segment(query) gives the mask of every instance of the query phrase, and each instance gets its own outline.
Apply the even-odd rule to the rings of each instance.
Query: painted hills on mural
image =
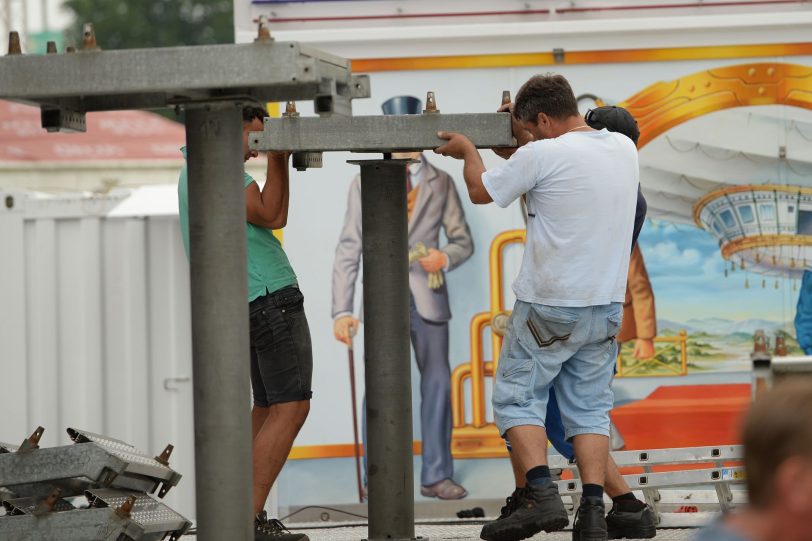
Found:
[[[784,337],[789,355],[800,354],[800,350],[795,339],[792,325],[766,319],[750,318],[738,321],[716,317],[694,318],[682,322],[658,318],[658,333],[656,362],[642,364],[632,357],[633,343],[624,343],[622,355],[624,367],[636,376],[646,376],[663,375],[671,371],[676,375],[681,369],[681,343],[664,343],[659,340],[678,337],[681,331],[686,331],[687,374],[714,372],[745,371],[750,370],[750,353],[753,348],[753,333],[760,329],[766,332],[771,350],[775,343],[775,337],[780,334]]]

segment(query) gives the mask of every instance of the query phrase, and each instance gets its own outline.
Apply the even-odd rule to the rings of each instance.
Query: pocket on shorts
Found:
[[[303,304],[304,298],[302,292],[298,289],[290,288],[292,289],[286,291],[277,298],[277,306],[281,309],[282,313],[289,315],[296,314],[303,312],[304,305]]]
[[[619,333],[622,325],[623,311],[623,306],[617,302],[617,305],[613,304],[609,309],[607,317],[607,337],[610,339],[614,339]]]
[[[258,350],[266,350],[272,347],[276,338],[276,329],[269,312],[273,310],[272,308],[265,308],[251,314],[250,319],[250,336],[251,346]]]
[[[560,307],[541,305],[531,305],[523,328],[519,334],[530,348],[547,349],[562,345],[569,340],[580,318],[579,312]]]
[[[522,406],[527,405],[533,398],[535,363],[532,359],[519,359],[507,357],[503,357],[499,363],[497,378],[495,379],[492,399],[494,403],[503,405],[514,404]]]

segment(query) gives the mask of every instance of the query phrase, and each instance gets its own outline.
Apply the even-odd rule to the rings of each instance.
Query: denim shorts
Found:
[[[578,434],[596,434],[609,436],[609,413],[613,405],[613,394],[611,388],[617,352],[616,336],[620,329],[623,311],[621,303],[584,307],[557,307],[517,301],[508,324],[493,389],[493,405],[496,424],[503,436],[513,426],[532,425],[544,427],[550,390],[554,389],[558,401],[567,441]]]
[[[254,406],[268,407],[274,404],[296,401],[309,400],[312,396],[311,388],[313,367],[311,337],[303,306],[304,297],[298,287],[290,286],[259,297],[250,303],[250,332],[251,378]]]

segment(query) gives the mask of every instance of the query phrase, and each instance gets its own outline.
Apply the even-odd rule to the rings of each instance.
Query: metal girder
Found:
[[[182,475],[169,467],[167,460],[148,456],[133,446],[120,440],[73,428],[68,428],[67,432],[73,442],[78,444],[85,443],[93,443],[100,446],[108,452],[124,461],[126,466],[122,477],[113,481],[109,486],[154,492],[158,483],[162,484],[158,496],[163,498],[171,487],[176,486],[181,479]],[[153,482],[152,488],[147,489],[143,488],[144,482],[149,480]],[[165,451],[163,451],[171,454],[171,450]],[[130,477],[134,481],[129,481]]]
[[[117,496],[106,495],[102,498],[88,494],[88,498],[94,507],[47,513],[42,515],[24,514],[0,517],[0,539],[20,541],[158,541],[169,535],[172,540],[177,540],[190,527],[190,522],[163,504],[143,494],[135,494],[136,500],[131,510],[125,511],[115,504],[127,497],[121,494]]]
[[[51,485],[58,486],[64,490],[63,496],[79,494],[90,486],[111,486],[153,493],[161,485],[161,497],[180,480],[180,474],[152,459],[124,450],[109,449],[98,443],[88,442],[68,446],[40,449],[25,453],[12,453],[0,454],[0,478],[7,489],[20,496],[37,496],[49,491]]]
[[[122,509],[130,497],[134,499],[132,506],[126,513],[131,522],[128,526],[128,535],[134,539],[162,539],[165,533],[170,532],[179,537],[191,526],[191,522],[164,504],[143,493],[125,491],[109,489],[95,489],[86,491],[86,496],[91,508],[103,508]],[[160,533],[160,537],[155,536]]]
[[[124,533],[128,520],[118,516],[114,509],[104,508],[100,509],[89,509],[50,513],[43,516],[26,515],[8,516],[0,518],[0,538],[18,541],[118,541],[122,539],[132,539],[127,537],[119,537]]]
[[[371,95],[368,76],[351,74],[350,61],[297,43],[259,40],[251,44],[116,50],[90,50],[67,54],[31,55],[10,55],[0,58],[0,98],[39,105],[43,110],[43,123],[55,129],[66,123],[68,129],[82,131],[82,113],[91,111],[158,108],[188,103],[229,100],[259,102],[318,99],[320,113],[348,113],[349,100]]]
[[[437,136],[438,131],[462,132],[479,148],[506,147],[515,146],[509,113],[479,113],[457,114],[428,113],[419,115],[333,116],[328,118],[304,117],[266,118],[263,132],[251,132],[250,143],[252,149],[263,151],[321,152],[330,151],[381,152],[410,151],[432,149],[444,143]]]

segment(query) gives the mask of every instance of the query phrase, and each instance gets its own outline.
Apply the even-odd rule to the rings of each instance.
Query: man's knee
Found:
[[[310,400],[301,400],[281,403],[272,406],[273,415],[281,420],[301,428],[306,420],[310,410]]]

